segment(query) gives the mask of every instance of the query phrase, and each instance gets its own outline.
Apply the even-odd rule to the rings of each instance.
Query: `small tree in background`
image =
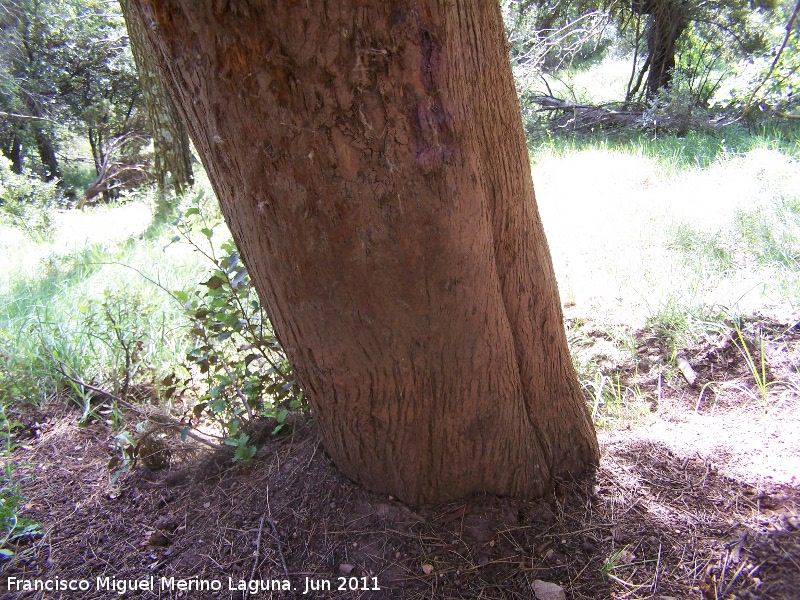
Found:
[[[613,38],[629,38],[633,52],[633,70],[626,97],[627,102],[642,97],[652,101],[659,91],[669,86],[680,64],[679,55],[683,53],[687,55],[683,65],[690,79],[697,87],[695,96],[700,104],[709,98],[705,76],[740,57],[768,51],[769,31],[774,20],[781,21],[785,6],[776,0],[756,4],[745,0],[736,0],[732,2],[691,0],[583,0],[576,2],[561,0],[503,0],[504,14],[511,42],[512,61],[524,70],[553,72],[566,62],[587,57],[607,47]]]

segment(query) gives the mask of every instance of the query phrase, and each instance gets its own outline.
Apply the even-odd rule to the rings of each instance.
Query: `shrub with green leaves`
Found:
[[[10,459],[10,454],[16,446],[12,439],[12,431],[22,426],[18,423],[10,420],[6,412],[4,403],[0,400],[0,455],[4,460],[4,466],[0,474],[0,559],[6,559],[11,557],[15,554],[11,547],[18,541],[24,538],[28,538],[40,534],[40,525],[34,521],[21,516],[20,512],[24,499],[19,489],[18,482],[14,480],[14,472],[16,465]]]
[[[291,367],[253,288],[245,267],[232,240],[224,240],[217,251],[212,227],[197,204],[188,208],[176,222],[179,233],[172,242],[184,241],[208,259],[212,269],[207,279],[193,289],[177,291],[173,295],[182,304],[191,323],[190,334],[194,343],[187,355],[187,367],[190,377],[178,385],[179,376],[171,375],[163,381],[168,397],[180,388],[194,398],[191,412],[194,420],[209,419],[219,424],[225,432],[225,443],[235,448],[234,461],[248,462],[256,452],[243,428],[244,424],[261,415],[277,419],[276,433],[282,429],[290,410],[305,409],[303,394],[294,378]]]
[[[716,99],[719,103],[738,110],[743,109],[749,111],[746,116],[753,119],[776,115],[781,116],[792,115],[796,118],[800,109],[800,97],[797,93],[800,83],[800,29],[797,18],[791,22],[792,4],[783,3],[775,13],[774,18],[769,20],[764,19],[762,26],[766,43],[769,48],[767,52],[747,55],[731,65],[729,78],[724,82],[722,92]]]
[[[52,223],[50,212],[50,208],[55,205],[58,197],[57,186],[55,182],[44,182],[33,175],[18,175],[10,170],[10,161],[0,155],[0,221],[24,230],[30,234],[44,237],[49,233]]]

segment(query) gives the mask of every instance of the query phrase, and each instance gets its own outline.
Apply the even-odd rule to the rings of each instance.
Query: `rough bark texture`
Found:
[[[168,173],[172,176],[171,182],[176,192],[181,193],[193,184],[193,176],[188,133],[182,121],[179,113],[160,74],[137,13],[130,0],[119,0],[129,36],[130,46],[136,66],[139,81],[152,132],[154,145],[154,172],[159,194],[159,204],[157,208],[157,217],[163,217],[170,212],[166,199]]]
[[[226,219],[311,404],[326,447],[336,464],[354,481],[413,503],[446,501],[477,492],[533,498],[549,491],[556,478],[579,474],[598,460],[598,444],[568,352],[553,267],[534,198],[529,163],[498,4],[482,0],[290,1],[135,0],[221,203]]]

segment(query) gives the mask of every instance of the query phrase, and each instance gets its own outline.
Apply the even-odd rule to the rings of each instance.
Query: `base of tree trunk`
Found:
[[[555,275],[535,201],[529,162],[498,4],[476,0],[450,2],[250,2],[234,10],[209,1],[136,0],[160,62],[220,200],[225,218],[317,419],[326,449],[341,470],[358,483],[414,504],[444,502],[477,492],[533,498],[550,491],[557,479],[577,476],[598,461],[598,443],[567,347]]]

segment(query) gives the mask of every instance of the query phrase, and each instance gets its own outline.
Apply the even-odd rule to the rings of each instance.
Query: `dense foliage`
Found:
[[[135,68],[128,47],[125,27],[117,6],[112,3],[94,0],[13,0],[0,6],[0,147],[15,173],[31,172],[46,180],[58,180],[68,195],[80,194],[113,158],[124,156],[130,164],[146,142],[142,136],[145,129]]]

